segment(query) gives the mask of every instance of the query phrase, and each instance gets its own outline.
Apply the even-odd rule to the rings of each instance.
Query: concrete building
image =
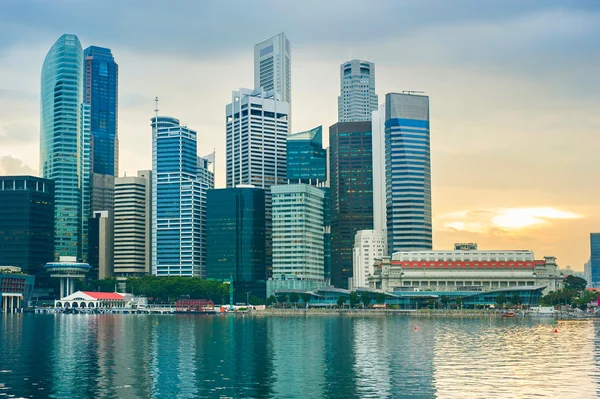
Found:
[[[352,289],[360,287],[368,288],[368,276],[374,274],[374,265],[376,259],[387,255],[387,236],[385,230],[359,230],[356,234],[353,252],[353,273],[352,282],[348,287]]]
[[[151,272],[152,216],[152,172],[149,170],[137,171],[137,176],[115,178],[115,192],[114,243],[114,274],[118,280],[124,280],[130,277],[138,277]]]
[[[22,273],[20,267],[6,267],[0,265],[0,310],[4,313],[13,313],[24,307],[30,306],[35,280],[35,276]]]
[[[591,288],[600,288],[600,233],[590,233],[590,276]]]
[[[341,93],[338,97],[338,122],[352,122],[371,121],[372,111],[377,110],[378,104],[378,97],[375,93],[375,65],[370,62],[356,59],[344,63],[340,65],[340,87]]]
[[[542,260],[536,260],[532,251],[522,250],[507,251],[503,250],[445,251],[438,250],[434,251],[412,251],[396,252],[391,257],[384,257],[376,262],[374,275],[369,278],[369,287],[391,292],[404,290],[461,291],[486,291],[516,287],[544,287],[544,293],[561,289],[563,278],[559,270],[555,257],[546,257]]]
[[[324,273],[324,249],[323,234],[324,219],[323,204],[324,194],[322,190],[307,184],[274,185],[271,189],[273,205],[273,278],[267,282],[267,296],[277,289],[284,288],[292,288],[292,285],[309,286],[314,283],[325,284]],[[298,283],[292,283],[295,279]]]
[[[386,178],[385,155],[385,103],[377,110],[372,112],[372,159],[373,181],[373,220],[374,230],[386,230],[387,226],[386,205],[387,201],[386,196]]]
[[[291,50],[289,41],[283,32],[254,46],[254,85],[255,89],[263,89],[266,91],[274,91],[276,99],[291,104]]]
[[[104,279],[113,276],[114,270],[114,224],[113,226],[114,215],[113,211],[95,211],[89,221],[89,233],[88,262],[92,268],[92,278]]]
[[[430,151],[429,97],[421,95],[390,93],[386,95],[385,112],[386,213],[388,241],[388,251],[392,253],[409,250],[430,250],[432,246],[431,174]]]

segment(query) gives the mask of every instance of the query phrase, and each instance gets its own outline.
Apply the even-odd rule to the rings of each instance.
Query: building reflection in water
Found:
[[[390,365],[390,352],[386,350],[382,352],[382,348],[388,348],[389,333],[385,327],[388,319],[384,317],[379,318],[357,319],[354,323],[354,341],[353,348],[355,356],[354,369],[354,373],[356,376],[357,393],[360,397],[369,398],[385,398],[391,396]]]

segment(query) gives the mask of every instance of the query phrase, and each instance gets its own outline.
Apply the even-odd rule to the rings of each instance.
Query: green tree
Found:
[[[587,282],[584,278],[578,277],[572,275],[568,275],[564,280],[564,288],[567,289],[572,289],[576,291],[581,291],[585,290],[587,286]]]
[[[291,293],[289,297],[289,301],[296,306],[296,305],[300,299],[300,295],[298,293],[294,292],[292,293]]]
[[[339,296],[337,300],[337,306],[341,308],[342,308],[347,300],[348,299],[344,296]]]
[[[522,304],[522,300],[521,296],[517,293],[515,293],[511,296],[510,301],[510,303],[516,306],[518,306]]]
[[[359,304],[361,300],[358,294],[354,291],[353,290],[350,294],[349,300],[350,302],[350,307],[354,308]]]
[[[506,295],[502,293],[496,296],[496,306],[500,308],[503,308],[507,301]]]
[[[380,292],[376,294],[376,296],[375,300],[377,304],[384,304],[386,299],[386,297],[385,293],[382,293]]]
[[[258,297],[256,296],[251,296],[250,299],[250,305],[254,306],[263,305],[264,303],[265,302]]]
[[[448,303],[450,302],[450,298],[446,295],[442,295],[440,298],[440,301],[442,305],[446,308],[448,307]]]
[[[304,293],[301,295],[302,299],[302,300],[307,308],[310,301],[312,296],[310,293]]]
[[[371,302],[371,294],[367,291],[363,291],[360,296],[361,301],[363,304],[364,308],[368,308]]]
[[[266,299],[265,304],[267,306],[271,306],[277,302],[277,300],[273,294]]]
[[[457,308],[462,308],[462,306],[464,302],[463,298],[459,297],[456,297],[454,300],[454,301],[456,304]]]
[[[282,305],[284,305],[287,301],[288,300],[287,295],[283,294],[279,294],[278,296],[277,294],[277,301]]]

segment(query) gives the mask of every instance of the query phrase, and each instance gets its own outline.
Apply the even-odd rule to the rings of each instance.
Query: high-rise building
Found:
[[[327,178],[326,165],[326,158],[327,152],[322,146],[322,125],[310,130],[287,135],[286,153],[287,161],[287,179],[294,183],[298,182],[315,185],[326,182]]]
[[[114,274],[118,280],[124,280],[129,277],[138,277],[151,272],[152,213],[152,172],[148,170],[138,171],[137,176],[125,177],[119,177],[115,179],[114,233]]]
[[[83,200],[86,196],[84,192],[85,170],[84,148],[85,140],[82,130],[82,122],[86,118],[82,113],[83,91],[83,52],[77,36],[65,33],[56,41],[44,59],[41,76],[40,169],[42,177],[55,181],[55,227],[54,256],[56,260],[61,256],[74,256],[81,259],[82,253],[84,219]]]
[[[431,172],[430,161],[429,97],[421,95],[390,93],[386,95],[385,114],[385,151],[387,216],[388,251],[391,253],[409,250],[430,250],[432,246]]]
[[[356,233],[353,251],[353,273],[352,284],[350,284],[350,289],[362,287],[366,288],[369,287],[367,277],[374,274],[374,269],[375,259],[387,256],[387,236],[385,230],[361,230]]]
[[[331,191],[330,187],[320,187],[324,194],[324,262],[324,275],[326,280],[331,281],[331,243],[332,239],[331,234]]]
[[[325,284],[324,271],[324,250],[323,233],[324,219],[323,204],[324,194],[322,190],[307,184],[288,184],[271,187],[273,214],[273,279],[268,282],[267,295],[280,288],[296,288],[310,290],[317,288]]]
[[[355,59],[344,63],[340,65],[340,85],[341,93],[338,97],[338,122],[348,122],[371,121],[371,112],[378,109],[378,97],[375,93],[375,65],[370,62]]]
[[[373,222],[375,230],[383,230],[387,229],[386,205],[385,146],[385,105],[381,105],[378,110],[372,112],[372,148],[373,170]]]
[[[265,226],[265,190],[249,186],[242,185],[235,188],[212,189],[208,191],[207,200],[207,278],[225,280],[233,279],[237,294],[241,295],[241,300],[246,301],[246,292],[251,292],[252,296],[265,297]]]
[[[152,199],[152,273],[161,276],[205,276],[206,208],[206,191],[212,187],[205,177],[213,173],[205,169],[208,165],[205,159],[197,157],[196,131],[181,125],[177,119],[165,116],[152,118],[153,156]],[[214,175],[211,182],[214,186]]]
[[[254,46],[254,83],[255,89],[262,89],[275,92],[275,99],[285,102],[291,103],[291,56],[290,43],[283,32]]]
[[[600,288],[600,233],[590,233],[590,251],[591,255],[590,260],[590,267],[591,287],[596,288]]]
[[[287,178],[286,159],[286,139],[289,132],[289,104],[275,100],[272,93],[261,89],[255,90],[241,89],[232,93],[232,102],[226,106],[226,183],[227,187],[234,187],[240,184],[248,184],[265,189],[269,189],[271,185],[285,183]]]
[[[110,49],[94,46],[90,46],[84,50],[84,64],[85,68],[84,81],[84,102],[90,106],[90,119],[92,158],[92,175],[91,205],[92,211],[113,209],[114,183],[114,177],[118,175],[118,67]]]
[[[332,283],[339,288],[348,288],[348,278],[352,278],[353,268],[353,244],[356,233],[360,230],[373,230],[373,183],[372,160],[372,141],[371,122],[340,122],[331,126],[329,132],[330,154],[331,221],[331,273]]]
[[[114,268],[114,229],[113,222],[114,218],[113,211],[109,210],[107,211],[94,211],[89,221],[89,228],[88,263],[92,268],[89,273],[92,279],[104,279],[113,276]]]
[[[32,176],[0,176],[0,266],[12,266],[19,267],[25,273],[35,275],[39,279],[40,275],[44,274],[43,264],[54,259],[54,181]]]

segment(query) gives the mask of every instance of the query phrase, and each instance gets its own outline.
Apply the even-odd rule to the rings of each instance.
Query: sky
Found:
[[[351,59],[364,59],[376,63],[376,91],[382,104],[386,93],[420,89],[430,96],[434,249],[451,249],[454,242],[478,242],[480,249],[531,249],[537,257],[556,256],[560,266],[581,270],[589,257],[589,233],[600,228],[600,1],[511,0],[368,0],[239,1],[79,0],[1,0],[0,5],[0,174],[37,174],[39,159],[40,72],[46,52],[63,33],[77,34],[84,48],[93,45],[111,48],[119,67],[119,109],[120,175],[151,168],[151,119],[158,95],[160,114],[175,117],[198,132],[198,154],[204,155],[216,150],[216,185],[224,188],[225,108],[233,90],[253,86],[253,45],[284,30],[292,45],[292,131],[302,131],[322,124],[325,130],[337,121],[337,97],[339,93],[339,64]]]

